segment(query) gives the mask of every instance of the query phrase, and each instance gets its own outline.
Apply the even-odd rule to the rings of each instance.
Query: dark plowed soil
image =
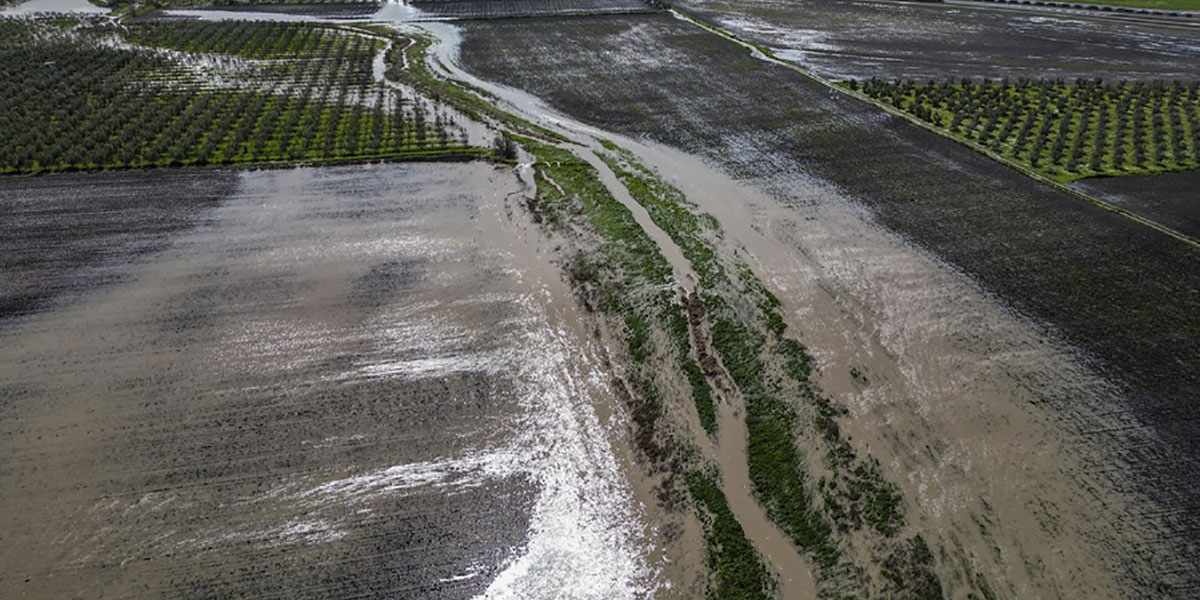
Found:
[[[1052,190],[948,140],[926,132],[784,69],[751,58],[745,50],[669,16],[638,16],[466,24],[462,62],[479,76],[533,92],[556,108],[598,126],[672,145],[707,157],[731,173],[774,191],[787,203],[795,181],[815,179],[861,202],[882,223],[974,278],[986,289],[1079,349],[1099,369],[1128,389],[1127,404],[1102,408],[1128,423],[1121,431],[1096,431],[1086,423],[1074,423],[1091,441],[1119,456],[1120,464],[1100,465],[1122,488],[1146,493],[1174,517],[1127,561],[1138,571],[1125,585],[1158,597],[1190,598],[1200,586],[1200,579],[1188,566],[1200,560],[1200,550],[1191,545],[1200,533],[1200,450],[1197,408],[1192,401],[1200,387],[1200,252],[1155,231]],[[1069,423],[1075,419],[1075,398],[1045,398]],[[1154,581],[1163,570],[1172,573],[1170,582]]]
[[[1187,172],[1088,179],[1071,184],[1076,188],[1155,220],[1194,238],[1200,239],[1200,170]]]
[[[685,0],[680,7],[729,28],[740,36],[777,50],[781,57],[835,78],[900,78],[989,77],[1144,79],[1200,78],[1200,28],[1170,27],[1031,13],[998,9],[901,2],[867,2],[852,0]]]

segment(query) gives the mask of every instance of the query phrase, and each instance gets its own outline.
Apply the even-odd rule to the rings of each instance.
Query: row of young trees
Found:
[[[933,124],[1063,181],[1101,174],[1145,173],[1200,168],[1200,82],[1105,82],[1099,79],[1069,82],[1062,80],[971,81],[966,79],[922,82],[872,79],[865,82],[848,82],[848,86]]]
[[[45,21],[0,19],[0,44],[0,172],[203,164],[240,164],[413,156],[462,152],[467,144],[462,130],[440,108],[402,96],[372,79],[372,60],[378,48],[376,40],[334,28],[315,25],[262,23],[150,23],[118,28],[97,23],[69,29]],[[221,54],[200,54],[202,48]],[[128,45],[136,39],[147,45]]]

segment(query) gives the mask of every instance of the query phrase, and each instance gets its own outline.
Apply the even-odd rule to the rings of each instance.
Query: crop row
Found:
[[[378,40],[333,28],[303,24],[227,22],[217,23],[148,23],[119,28],[92,23],[68,29],[44,20],[0,19],[0,47],[0,172],[183,165],[234,164],[411,157],[467,152],[461,131],[440,111],[409,100],[372,79],[372,58],[381,48]]]
[[[862,83],[851,81],[845,85],[902,110],[958,136],[985,147],[1055,179],[1067,181],[1091,176],[1188,170],[1200,167],[1200,83],[1132,82],[1105,83],[1100,80],[1081,80],[1071,83],[1060,80],[981,82],[966,80],[922,83],[873,79]]]

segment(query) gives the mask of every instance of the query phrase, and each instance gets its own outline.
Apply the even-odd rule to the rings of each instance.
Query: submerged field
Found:
[[[288,23],[242,22],[187,23],[150,22],[117,27],[106,22],[39,19],[0,19],[4,76],[0,96],[0,173],[107,168],[253,164],[473,156],[464,132],[448,115],[379,81],[373,70],[375,55],[383,51],[386,42],[363,33],[329,26]]]
[[[540,599],[541,568],[568,574],[602,597],[615,597],[648,584],[640,517],[609,441],[610,399],[597,355],[577,323],[581,318],[538,239],[507,218],[505,197],[520,188],[512,172],[478,164],[351,167],[243,173],[203,173],[218,197],[198,205],[189,190],[197,173],[182,170],[149,187],[140,176],[71,175],[1,182],[7,240],[15,234],[38,242],[6,247],[6,274],[23,257],[36,263],[20,273],[25,284],[54,294],[41,310],[0,321],[2,447],[9,458],[0,472],[1,585],[22,596],[46,598],[101,594],[132,598],[314,598],[366,596],[469,598],[485,592]],[[192,222],[169,233],[140,224],[153,201]],[[104,241],[110,252],[97,257],[92,237],[52,235],[67,223],[80,230],[119,232]],[[131,255],[115,251],[166,234],[171,241]],[[91,202],[64,190],[88,185]],[[78,275],[63,279],[69,262]]]
[[[1194,361],[1198,328],[1195,290],[1199,288],[1200,256],[1193,249],[1133,222],[1044,187],[957,144],[921,130],[783,69],[752,59],[745,50],[670,17],[600,17],[594,18],[468,24],[462,50],[463,64],[479,76],[529,91],[564,113],[635,138],[645,137],[696,153],[793,205],[797,220],[827,199],[810,188],[831,187],[872,212],[874,219],[974,278],[982,287],[1082,351],[1090,364],[1129,392],[1093,398],[1095,406],[1048,390],[1037,402],[1058,415],[1066,429],[1085,435],[1088,444],[1122,458],[1104,471],[1112,486],[1147,495],[1174,512],[1197,504],[1187,482],[1194,479],[1196,463],[1188,427],[1192,408],[1175,401],[1197,386]],[[1183,547],[1198,523],[1187,518],[1155,534],[1127,561],[1124,585],[1147,590],[1162,559],[1174,565],[1166,594],[1186,598],[1197,583],[1177,567],[1189,561]],[[1136,424],[1118,432],[1096,429],[1113,415]]]

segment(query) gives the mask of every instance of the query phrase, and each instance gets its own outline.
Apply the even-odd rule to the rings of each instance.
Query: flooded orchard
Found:
[[[574,598],[630,598],[645,595],[656,582],[645,520],[616,448],[624,431],[622,410],[611,402],[601,349],[592,341],[552,260],[553,243],[519,212],[525,186],[511,169],[468,164],[367,166],[242,172],[184,171],[154,175],[159,185],[147,186],[143,175],[77,175],[4,182],[4,237],[20,231],[75,231],[72,235],[47,234],[7,248],[6,272],[24,260],[25,294],[42,293],[36,306],[0,321],[0,409],[2,413],[0,485],[0,586],[19,597],[288,598],[342,596],[538,598],[563,597],[558,584],[570,579]],[[105,210],[81,211],[77,205],[91,199]],[[110,232],[100,253],[94,227]]]

